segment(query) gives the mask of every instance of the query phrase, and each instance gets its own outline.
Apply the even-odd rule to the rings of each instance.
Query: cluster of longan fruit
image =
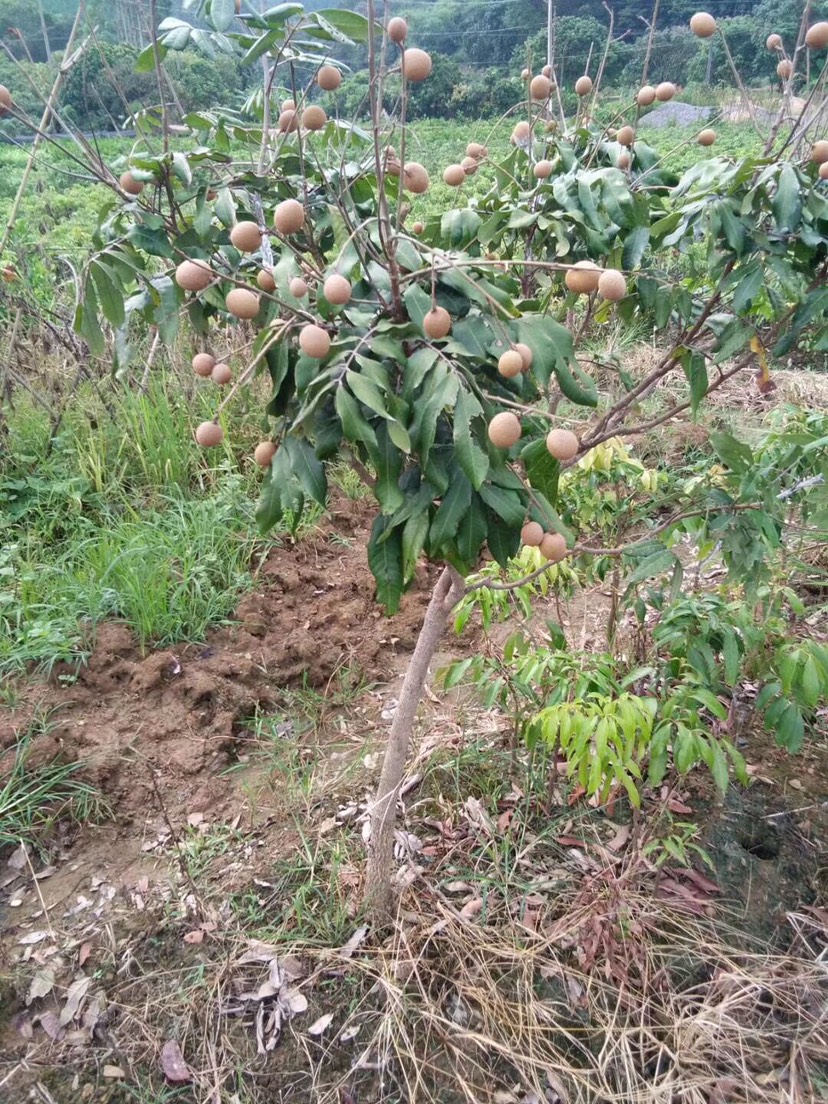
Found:
[[[466,154],[460,162],[447,166],[443,174],[443,179],[446,184],[452,187],[457,187],[462,184],[466,177],[475,174],[483,161],[489,156],[487,147],[477,142],[470,142],[466,148]]]

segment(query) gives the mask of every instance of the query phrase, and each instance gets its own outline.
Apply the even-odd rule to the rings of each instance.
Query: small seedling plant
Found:
[[[595,122],[601,68],[579,76],[575,117],[563,116],[553,57],[526,72],[526,97],[510,116],[511,146],[486,194],[469,200],[466,185],[489,156],[484,137],[473,133],[443,174],[458,200],[440,219],[411,222],[410,207],[430,186],[428,172],[411,154],[405,116],[411,87],[430,78],[432,58],[414,43],[401,16],[380,22],[372,0],[365,15],[339,9],[305,13],[297,2],[254,13],[227,0],[197,0],[198,26],[176,17],[163,20],[137,64],[157,74],[162,101],[164,58],[185,48],[238,54],[262,72],[261,88],[239,111],[224,106],[184,117],[190,141],[174,142],[167,104],[147,105],[139,120],[142,138],[122,165],[106,165],[79,134],[77,156],[111,191],[81,282],[75,326],[94,356],[112,355],[120,372],[128,371],[132,336],[151,328],[168,344],[184,329],[193,339],[193,371],[220,395],[214,418],[193,428],[206,450],[223,442],[223,414],[241,386],[262,374],[271,388],[254,457],[264,472],[257,520],[264,532],[286,516],[299,520],[305,500],[327,501],[327,462],[345,460],[371,489],[377,506],[367,552],[379,603],[393,615],[422,558],[442,566],[402,690],[372,811],[366,895],[376,916],[390,908],[394,818],[410,737],[430,661],[470,574],[485,554],[505,568],[525,545],[544,559],[524,580],[472,584],[516,588],[572,555],[621,557],[639,581],[676,567],[666,538],[689,517],[723,543],[729,568],[747,574],[780,537],[771,488],[746,479],[738,493],[706,490],[649,525],[646,536],[608,548],[574,517],[562,520],[560,472],[611,439],[635,439],[673,418],[693,416],[707,396],[742,371],[759,369],[759,386],[769,387],[769,362],[817,335],[828,305],[827,151],[815,138],[808,108],[784,132],[777,126],[764,156],[735,160],[706,156],[678,180],[636,133],[640,107],[675,95],[671,82],[643,87],[609,127]],[[652,369],[601,394],[578,349],[591,332],[613,317],[622,325],[645,322],[660,336],[661,354]],[[330,97],[342,81],[339,46],[364,48],[368,56],[367,123],[340,119]],[[706,248],[706,269],[692,284],[665,274],[700,239]],[[668,377],[686,380],[685,394],[648,418],[641,405]],[[734,439],[719,443],[723,462],[735,471],[749,464],[743,446]],[[244,357],[228,364],[228,327],[244,335]],[[400,87],[397,109],[389,120],[381,108],[389,81]],[[702,36],[720,33],[712,16],[699,13],[692,28]],[[788,86],[805,58],[799,48],[784,60]],[[20,115],[11,92],[2,89],[2,109]]]

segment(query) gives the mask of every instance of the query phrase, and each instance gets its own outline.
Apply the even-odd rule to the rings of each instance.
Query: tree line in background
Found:
[[[411,0],[395,5],[409,20],[412,38],[432,53],[435,63],[432,79],[416,88],[410,105],[411,117],[487,117],[507,111],[521,94],[520,72],[530,58],[536,68],[547,53],[547,0]],[[128,124],[130,112],[157,101],[155,74],[135,72],[135,60],[149,38],[150,4],[143,0],[88,0],[86,17],[95,42],[65,80],[60,104],[68,121],[91,131],[115,131]],[[0,83],[15,87],[18,104],[31,115],[40,114],[42,90],[50,87],[77,12],[77,0],[0,0],[3,50],[0,54]],[[725,33],[737,67],[746,81],[769,86],[775,84],[777,56],[764,48],[768,32],[779,32],[790,50],[796,39],[805,0],[709,0]],[[702,41],[690,32],[687,23],[697,0],[660,0],[648,77],[655,80],[669,79],[680,86],[732,83],[720,38]],[[184,112],[208,108],[220,101],[244,100],[256,76],[232,57],[208,58],[193,50],[169,56],[166,63],[174,106]],[[607,39],[608,15],[601,0],[555,0],[555,67],[562,89],[569,90],[591,57],[593,74]],[[650,29],[639,4],[618,0],[613,5],[613,37],[607,56],[605,84],[617,87],[635,87],[640,78]],[[362,48],[353,48],[346,60],[355,73],[339,90],[339,109],[352,116],[363,107],[367,57]],[[181,0],[157,0],[158,18],[192,15]],[[353,0],[310,0],[305,9],[361,6]],[[811,18],[821,17],[824,4],[811,4]],[[15,123],[0,123],[0,132],[12,133]],[[246,0],[246,5],[258,9],[257,0]]]

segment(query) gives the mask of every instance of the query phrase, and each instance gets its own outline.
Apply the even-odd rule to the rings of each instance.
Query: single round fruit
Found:
[[[317,83],[322,90],[329,91],[334,91],[340,87],[342,80],[341,72],[333,66],[329,65],[323,65],[319,70],[317,74]]]
[[[394,17],[388,22],[387,29],[387,33],[390,40],[398,44],[404,42],[407,36],[408,30],[407,22],[402,17]]]
[[[220,386],[226,386],[232,379],[232,371],[228,364],[220,362],[214,365],[211,374],[211,378],[213,382]]]
[[[821,21],[812,25],[806,33],[805,40],[806,45],[811,49],[816,50],[821,50],[828,47],[828,22]]]
[[[225,301],[228,312],[240,319],[248,320],[254,318],[258,315],[260,307],[260,300],[257,294],[247,288],[234,288],[227,295]]]
[[[443,173],[443,179],[446,184],[452,187],[458,187],[465,179],[465,172],[461,164],[452,164],[447,166]]]
[[[508,449],[518,442],[521,435],[521,425],[515,414],[503,411],[497,414],[492,418],[488,426],[488,435],[490,440],[495,447]]]
[[[716,139],[716,131],[710,128],[706,128],[699,132],[697,139],[699,145],[706,147],[713,145]]]
[[[278,119],[277,128],[280,133],[290,133],[298,131],[300,123],[299,114],[295,109],[291,109],[280,114]]]
[[[483,144],[472,142],[467,145],[466,151],[466,155],[475,159],[480,160],[487,156],[488,150]]]
[[[533,356],[532,349],[526,344],[518,342],[514,344],[514,348],[520,355],[522,359],[522,370],[525,374],[531,367]]]
[[[549,177],[553,170],[553,165],[551,161],[544,159],[537,162],[534,167],[534,176],[538,179],[545,179]]]
[[[478,169],[478,162],[476,158],[470,156],[466,156],[461,160],[460,164],[466,176],[474,175]]]
[[[203,290],[213,281],[214,273],[206,263],[202,261],[185,260],[177,266],[175,276],[176,283],[183,289],[187,291],[198,292]]]
[[[521,72],[521,79],[525,81],[530,79],[530,68],[523,68]]]
[[[424,225],[420,220],[412,224],[412,233],[415,235],[421,235],[424,231]]]
[[[278,204],[274,213],[274,225],[279,232],[285,235],[295,234],[303,227],[305,216],[304,209],[301,203],[294,199],[287,199]]]
[[[822,164],[828,161],[828,140],[818,140],[813,145],[811,153],[811,161],[817,164]]]
[[[821,180],[828,180],[828,162],[824,162],[819,165],[818,174]]]
[[[635,132],[632,126],[626,125],[620,128],[617,133],[616,139],[621,146],[629,147],[633,145],[635,138]]]
[[[537,101],[544,101],[548,99],[551,93],[551,84],[549,78],[541,74],[534,77],[530,84],[530,94],[532,98]]]
[[[255,463],[263,468],[269,467],[277,450],[276,445],[270,440],[260,442],[255,448],[253,456]]]
[[[254,252],[261,248],[261,232],[257,224],[251,221],[244,221],[236,224],[231,231],[230,236],[231,243],[241,252]]]
[[[676,87],[674,83],[666,81],[658,84],[655,89],[656,99],[662,102],[666,102],[672,99],[676,93]]]
[[[559,562],[565,558],[567,554],[567,545],[564,537],[558,533],[546,533],[542,539],[539,547],[541,553],[549,562],[554,563]]]
[[[781,37],[778,33],[771,33],[766,40],[766,46],[769,51],[777,51],[783,49],[783,41]]]
[[[544,532],[540,524],[534,521],[529,521],[523,527],[521,531],[521,541],[524,546],[531,547],[539,547],[543,538]]]
[[[575,92],[580,97],[584,97],[590,94],[593,88],[593,81],[588,75],[583,75],[575,82]]]
[[[195,438],[197,443],[203,447],[215,447],[222,443],[224,435],[221,426],[212,421],[205,421],[198,426],[195,432]]]
[[[128,169],[120,177],[119,182],[123,191],[130,195],[136,196],[142,193],[145,186],[144,182],[136,180],[132,174]]]
[[[192,360],[192,367],[195,374],[202,378],[209,378],[216,363],[215,359],[211,354],[204,352],[196,354]]]
[[[522,373],[523,369],[523,358],[518,350],[513,349],[509,349],[502,354],[498,361],[498,371],[500,375],[506,378],[513,378]]]
[[[627,287],[625,278],[620,271],[612,269],[606,269],[600,276],[598,282],[598,293],[605,299],[612,301],[618,301],[624,298],[627,293]]]
[[[542,68],[541,72],[544,77],[551,78],[552,76],[552,66],[546,63]]]
[[[781,80],[786,81],[792,76],[793,70],[792,62],[787,59],[781,59],[776,68],[777,75]]]
[[[287,99],[282,102],[280,110],[282,113],[296,110],[296,104],[295,100],[291,99]]]
[[[257,274],[256,281],[260,289],[268,294],[272,294],[276,289],[276,283],[271,271],[267,269],[260,269]]]
[[[1,84],[0,85],[0,116],[4,115],[12,106],[13,100],[11,93],[7,87]]]
[[[715,18],[710,14],[706,12],[698,12],[692,16],[689,23],[691,31],[698,37],[704,39],[712,37],[718,27]]]
[[[551,456],[560,461],[567,461],[573,459],[579,451],[579,443],[575,434],[568,430],[555,428],[548,433],[546,440],[547,449]]]
[[[339,274],[332,274],[325,281],[323,287],[323,293],[328,302],[334,305],[344,305],[350,300],[352,292],[352,287],[350,283],[346,278]]]
[[[302,125],[306,130],[313,131],[321,130],[325,125],[327,121],[327,117],[326,113],[322,107],[318,105],[311,105],[304,109],[301,119]]]
[[[425,314],[423,320],[423,331],[428,338],[435,339],[441,339],[446,337],[449,333],[451,329],[451,317],[448,311],[441,307],[435,306]]]
[[[516,124],[513,130],[511,138],[512,145],[528,140],[530,135],[530,126],[528,121],[522,120]]]
[[[565,272],[565,283],[568,289],[577,294],[587,294],[596,291],[602,271],[597,265],[587,259],[577,262]]]
[[[404,187],[409,191],[415,194],[420,194],[425,193],[428,189],[430,182],[428,173],[422,164],[415,162],[407,162],[404,166]]]
[[[304,298],[308,293],[308,286],[305,280],[300,277],[293,277],[289,283],[289,291],[292,296],[298,299]]]
[[[406,80],[410,82],[422,82],[431,74],[433,65],[431,57],[427,52],[417,48],[406,49],[402,58],[401,67]]]
[[[617,166],[620,170],[625,171],[629,169],[631,165],[631,154],[626,150],[622,150],[619,154],[617,160]]]
[[[646,85],[639,89],[636,97],[636,101],[638,105],[643,107],[652,105],[656,98],[656,90],[654,86]]]
[[[299,335],[299,344],[302,351],[309,357],[316,359],[322,359],[328,354],[331,344],[330,336],[323,328],[315,324],[310,324],[303,327]]]

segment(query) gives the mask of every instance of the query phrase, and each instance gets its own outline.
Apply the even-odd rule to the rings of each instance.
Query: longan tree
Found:
[[[828,146],[814,139],[809,106],[762,159],[705,158],[679,179],[636,132],[640,108],[675,95],[672,83],[644,87],[608,128],[595,120],[601,69],[574,83],[581,104],[574,120],[563,117],[553,65],[526,74],[526,100],[512,112],[512,146],[485,194],[466,202],[463,186],[489,158],[483,135],[476,135],[443,174],[459,198],[441,217],[407,227],[410,200],[431,186],[427,170],[410,157],[405,121],[409,86],[429,79],[430,55],[410,43],[405,19],[395,16],[383,28],[369,0],[367,18],[341,9],[305,14],[298,3],[236,16],[232,0],[202,0],[198,11],[211,30],[165,19],[138,64],[159,70],[170,50],[233,51],[262,68],[262,87],[241,113],[221,108],[185,117],[194,142],[152,154],[141,142],[117,172],[83,151],[113,195],[85,272],[76,326],[96,356],[111,346],[123,362],[129,330],[152,326],[170,342],[184,325],[194,337],[193,372],[226,390],[214,419],[195,428],[196,441],[208,449],[223,441],[221,413],[239,388],[260,372],[270,377],[269,434],[254,451],[264,473],[257,519],[263,532],[286,518],[298,523],[305,500],[327,501],[326,461],[343,456],[369,485],[377,507],[367,552],[379,602],[393,615],[422,558],[442,566],[399,697],[372,814],[365,900],[378,918],[391,906],[394,819],[412,730],[431,660],[453,610],[484,553],[506,567],[523,544],[538,547],[547,565],[582,551],[627,555],[643,578],[674,559],[664,543],[688,517],[715,534],[731,567],[749,574],[781,531],[772,489],[743,478],[737,489],[682,504],[626,549],[599,549],[560,518],[559,472],[611,437],[637,437],[674,418],[694,414],[706,396],[744,369],[756,370],[759,389],[770,388],[768,360],[811,338],[828,309],[828,197],[825,186]],[[661,337],[657,364],[637,379],[622,371],[608,401],[599,396],[593,365],[575,350],[612,317],[646,321]],[[335,46],[355,42],[368,45],[367,127],[340,120],[328,100],[342,80]],[[221,360],[216,332],[229,323],[250,328],[249,356],[241,371]],[[686,396],[647,418],[640,404],[671,375],[686,379]],[[706,276],[691,285],[680,274],[681,253],[701,247],[706,251]],[[739,442],[721,433],[716,446],[733,472],[745,472]],[[394,121],[382,117],[383,87],[398,78],[402,92]],[[719,33],[713,17],[700,12],[690,25],[703,37]],[[716,140],[709,128],[698,137],[703,147]],[[13,112],[12,97],[2,88],[0,103]],[[156,115],[168,138],[166,107]]]

